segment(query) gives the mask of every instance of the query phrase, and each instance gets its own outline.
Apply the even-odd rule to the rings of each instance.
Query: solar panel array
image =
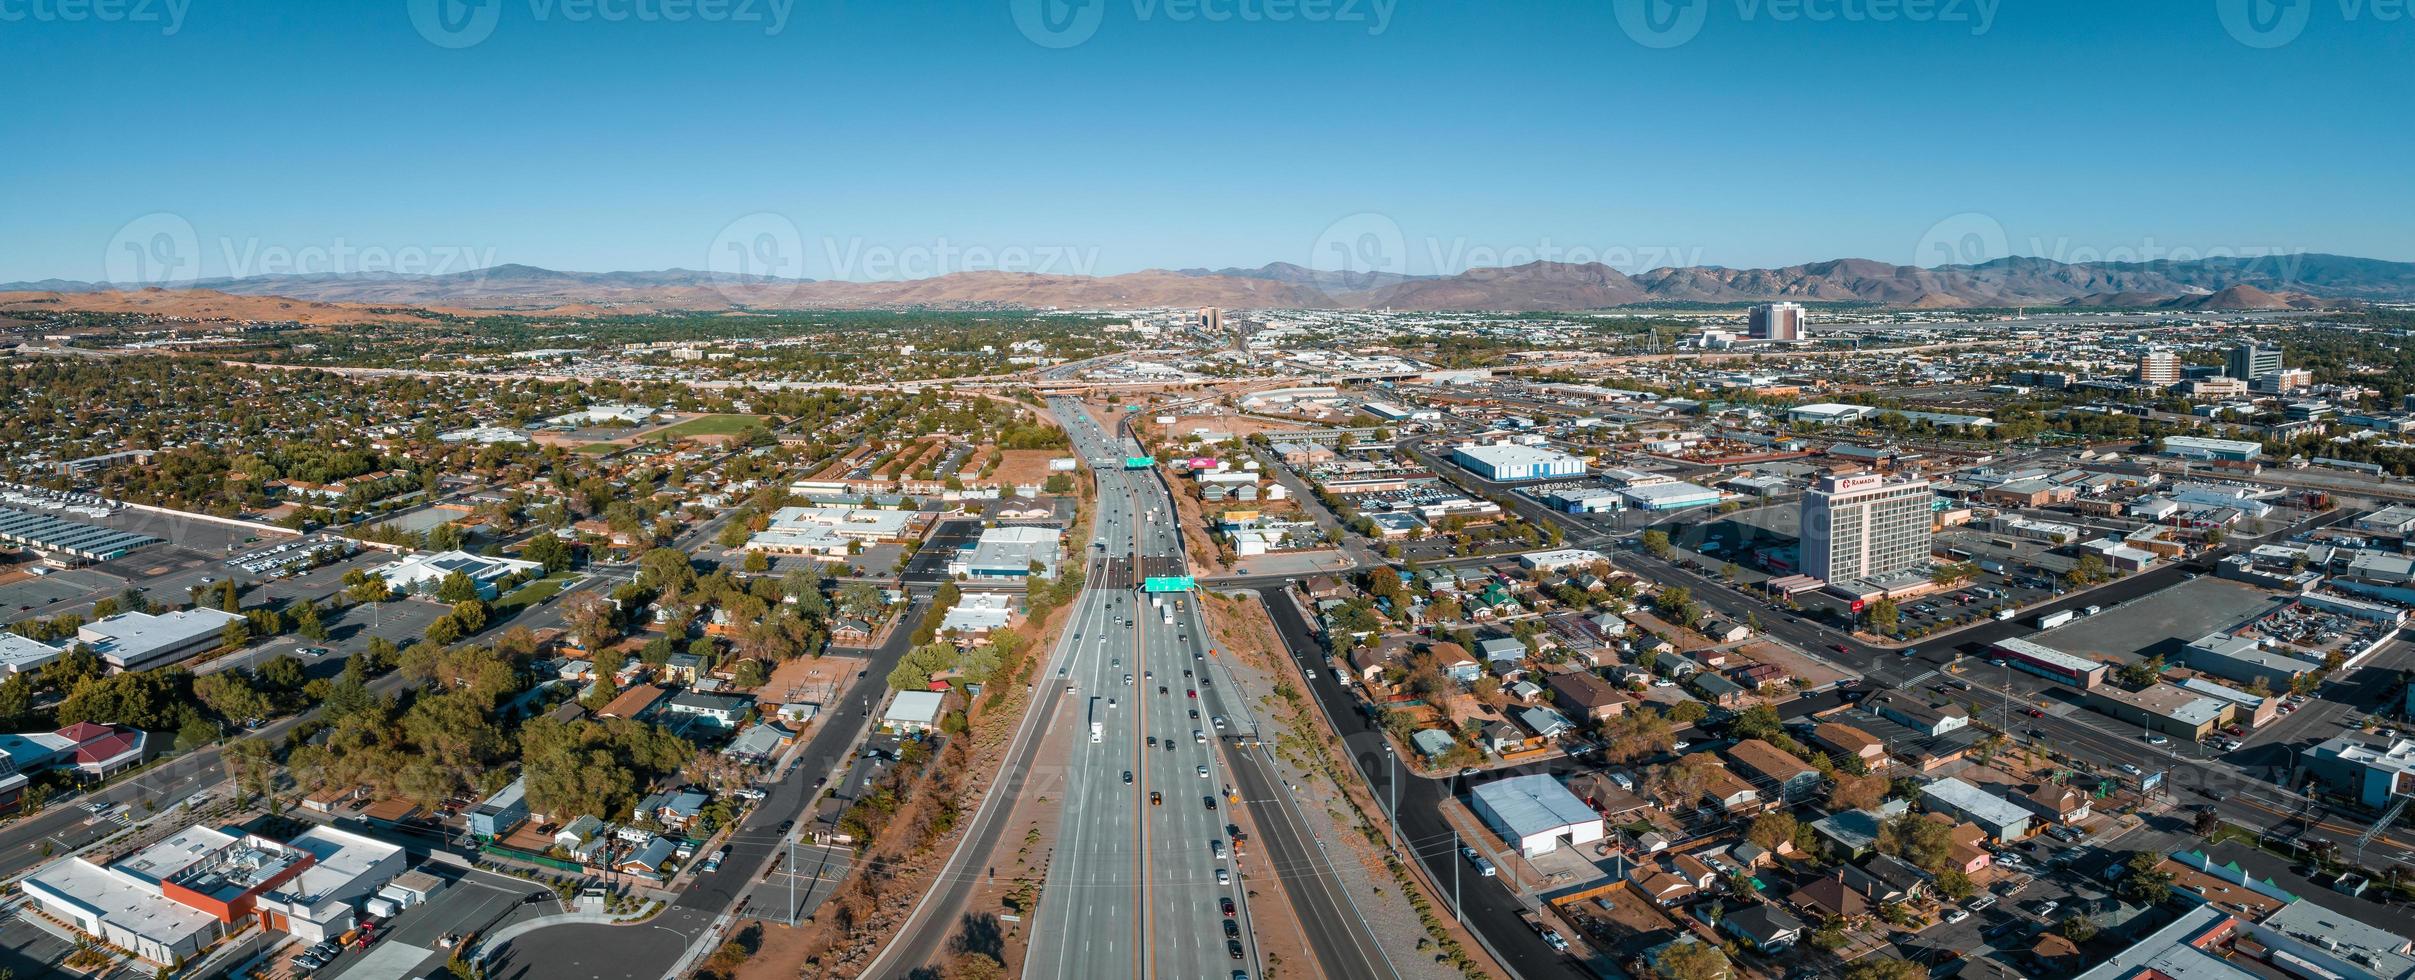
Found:
[[[61,519],[46,515],[0,507],[0,542],[8,542],[39,551],[61,553],[93,560],[107,560],[121,556],[137,548],[163,542],[162,538]]]

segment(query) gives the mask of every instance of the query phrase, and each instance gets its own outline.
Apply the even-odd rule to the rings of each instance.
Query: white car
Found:
[[[1948,924],[1958,923],[1966,920],[1970,917],[1970,913],[1962,909],[1957,908],[1949,911],[1944,915],[1943,920]]]
[[[1206,765],[1201,765],[1196,768],[1196,772],[1199,778],[1209,778],[1209,769]]]
[[[1229,871],[1224,868],[1218,868],[1216,872],[1216,880],[1218,885],[1222,886],[1231,884],[1231,877]]]

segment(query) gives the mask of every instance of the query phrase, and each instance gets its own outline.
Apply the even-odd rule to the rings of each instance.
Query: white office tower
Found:
[[[1832,582],[1872,578],[1917,567],[1928,561],[1931,550],[1933,494],[1927,479],[1892,479],[1876,474],[1824,477],[1804,496],[1801,508],[1803,573]]]

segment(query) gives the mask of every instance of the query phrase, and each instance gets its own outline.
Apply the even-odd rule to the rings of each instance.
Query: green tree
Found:
[[[1880,633],[1891,633],[1900,623],[1900,611],[1892,598],[1881,597],[1869,605],[1865,610],[1866,621],[1873,630]]]
[[[539,563],[547,574],[559,573],[570,568],[573,556],[570,546],[551,532],[541,532],[529,540],[522,550],[521,556],[523,560]]]
[[[1665,559],[1669,557],[1673,550],[1670,540],[1666,532],[1656,529],[1645,531],[1641,538],[1644,548],[1655,556]]]
[[[1656,965],[1662,980],[1721,980],[1732,975],[1731,959],[1719,947],[1705,942],[1677,942],[1663,950]]]
[[[454,571],[445,576],[440,582],[435,598],[448,603],[456,603],[480,598],[479,589],[476,581],[464,572]]]
[[[2128,860],[2119,890],[2125,899],[2141,905],[2159,904],[2170,897],[2174,873],[2163,867],[2163,853],[2150,851],[2135,852]]]

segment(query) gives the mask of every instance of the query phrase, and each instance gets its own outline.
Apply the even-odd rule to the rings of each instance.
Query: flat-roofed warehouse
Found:
[[[1586,472],[1586,464],[1582,459],[1548,447],[1520,445],[1506,442],[1460,446],[1453,451],[1453,458],[1460,466],[1488,479],[1501,482],[1579,476]]]
[[[80,626],[77,640],[92,647],[97,656],[117,671],[138,670],[173,662],[217,646],[228,623],[241,622],[244,617],[214,609],[198,608],[155,615],[138,612],[121,613]]]
[[[1524,856],[1533,857],[1551,852],[1564,843],[1573,846],[1600,840],[1606,835],[1602,817],[1549,774],[1529,774],[1478,784],[1471,792],[1471,808],[1482,821],[1509,843],[1517,845]]]
[[[138,548],[163,542],[160,538],[8,508],[0,508],[0,541],[15,544],[41,552],[65,555],[95,561],[104,561],[120,557]]]

